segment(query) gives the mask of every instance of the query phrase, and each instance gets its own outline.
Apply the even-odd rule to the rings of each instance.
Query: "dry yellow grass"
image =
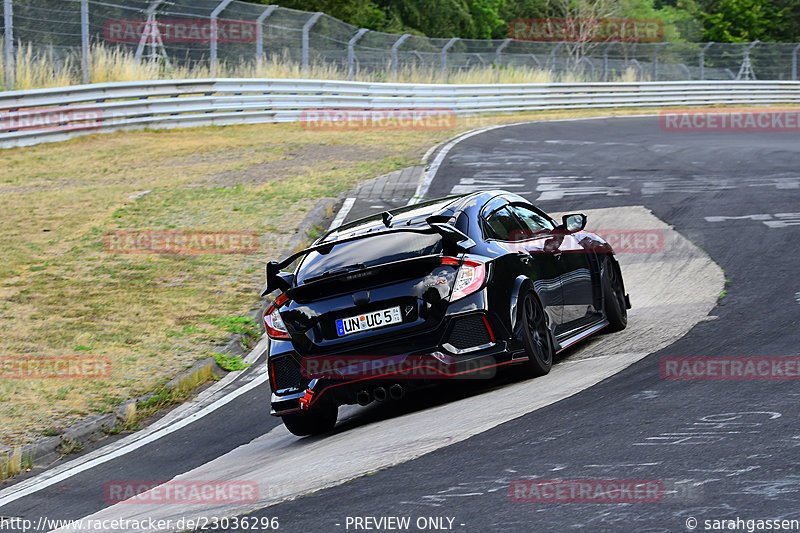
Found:
[[[13,477],[20,473],[23,468],[22,452],[20,447],[16,447],[9,453],[0,455],[0,481]]]
[[[208,65],[198,64],[191,67],[175,66],[168,68],[155,62],[134,60],[134,54],[122,48],[96,44],[91,47],[91,83],[161,79],[193,79],[213,77]],[[303,78],[341,80],[347,80],[347,69],[331,63],[312,62],[308,71],[304,71],[299,63],[281,55],[272,55],[259,62],[248,60],[230,62],[220,61],[216,77],[261,78]],[[72,85],[81,83],[80,65],[69,61],[60,65],[46,54],[36,56],[29,45],[19,49],[15,66],[16,76],[16,89],[22,90],[35,88]],[[571,73],[559,74],[555,79],[549,70],[523,67],[494,69],[490,66],[475,66],[468,69],[450,72],[447,83],[527,83],[572,82],[587,81],[589,76]],[[380,82],[387,81],[417,83],[441,83],[441,72],[438,66],[405,65],[398,69],[397,77],[392,75],[388,61],[381,70],[357,71],[354,77],[355,81]],[[613,73],[615,81],[636,81],[642,78],[632,66],[623,73]],[[3,54],[0,48],[0,73],[2,69]]]

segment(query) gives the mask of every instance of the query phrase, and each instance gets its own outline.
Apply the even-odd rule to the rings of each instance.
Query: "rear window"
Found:
[[[309,253],[301,263],[297,278],[299,285],[319,277],[326,273],[336,274],[400,260],[442,253],[442,240],[440,234],[429,234],[410,232],[397,232],[369,237],[335,246],[328,254],[322,254],[316,251]]]

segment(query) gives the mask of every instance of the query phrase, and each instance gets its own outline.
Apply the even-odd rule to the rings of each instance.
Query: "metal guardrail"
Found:
[[[694,106],[718,104],[755,105],[800,104],[800,81],[718,81],[469,85],[380,83],[287,79],[203,79],[107,83],[0,93],[0,147],[5,148],[64,140],[78,135],[127,129],[188,127],[301,121],[304,109],[447,109],[460,116],[494,113],[573,108]]]

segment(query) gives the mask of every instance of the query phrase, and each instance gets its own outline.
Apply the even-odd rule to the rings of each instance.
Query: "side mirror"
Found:
[[[570,214],[562,216],[562,228],[568,232],[573,233],[581,230],[585,228],[587,220],[586,215],[582,214]]]

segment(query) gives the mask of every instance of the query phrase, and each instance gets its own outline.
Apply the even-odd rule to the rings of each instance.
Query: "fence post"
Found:
[[[447,52],[460,38],[452,38],[443,48],[441,52],[441,57],[442,79],[442,83],[447,83]]]
[[[90,68],[89,45],[89,11],[88,0],[81,0],[80,10],[81,26],[81,58],[82,82],[87,85],[91,80]]]
[[[652,81],[657,81],[658,71],[658,55],[661,50],[669,43],[667,42],[661,42],[657,47],[655,51],[653,56],[652,69]]]
[[[555,56],[558,50],[563,47],[566,43],[564,41],[560,41],[551,51],[549,61],[550,62],[551,80],[552,81],[555,74],[555,66],[556,60]]]
[[[500,69],[502,65],[501,58],[501,54],[503,50],[512,40],[511,38],[506,38],[495,51],[496,57],[495,62],[497,73],[497,80],[499,83],[500,75]]]
[[[4,0],[4,31],[5,41],[4,45],[5,57],[4,62],[5,68],[4,77],[6,90],[13,90],[15,87],[15,59],[13,33],[13,23],[12,0]]]
[[[634,58],[629,61],[629,64],[633,65],[637,70],[637,81],[642,81],[642,75],[643,69],[639,61]]]
[[[217,25],[217,17],[233,0],[222,0],[212,12],[210,16],[210,63],[211,77],[216,77],[218,68],[217,47],[218,42]]]
[[[263,57],[263,23],[265,19],[269,17],[278,6],[276,5],[269,5],[266,9],[256,20],[256,55],[257,63],[261,64]]]
[[[587,57],[586,56],[582,56],[578,63],[579,66],[582,63],[588,63],[589,66],[591,70],[590,78],[592,82],[594,81],[595,77],[595,70],[596,70],[592,61]]]
[[[143,32],[140,38],[134,57],[137,62],[141,59],[147,39],[147,32],[153,30],[150,26],[151,23],[155,23],[155,19],[154,14],[157,9],[165,0],[152,0],[145,12],[147,16],[147,22],[143,29]],[[156,26],[156,31],[158,31]]]
[[[307,20],[302,29],[302,70],[304,74],[307,74],[309,67],[309,32],[311,28],[322,15],[322,12],[315,13]]]
[[[610,42],[608,46],[604,49],[603,56],[603,81],[606,82],[608,81],[608,54],[612,47],[618,43],[615,40],[614,42]]]
[[[792,80],[795,81],[797,80],[797,58],[798,50],[800,50],[800,44],[799,44],[793,49],[792,56]]]
[[[397,77],[398,65],[398,50],[402,43],[410,37],[410,34],[404,34],[392,45],[391,52],[391,70],[393,78],[396,82]]]
[[[357,41],[369,30],[362,27],[348,42],[347,55],[347,74],[348,80],[352,80],[354,73],[354,64],[355,58],[354,47]]]
[[[752,68],[750,57],[750,51],[757,45],[762,41],[757,39],[748,45],[750,46],[745,49],[744,54],[743,61],[736,79],[741,80],[743,75],[745,80],[750,80],[752,75],[752,79],[757,79],[754,72]]]
[[[708,48],[714,44],[714,42],[710,40],[701,50],[699,56],[699,80],[704,80],[704,61],[705,53]]]

